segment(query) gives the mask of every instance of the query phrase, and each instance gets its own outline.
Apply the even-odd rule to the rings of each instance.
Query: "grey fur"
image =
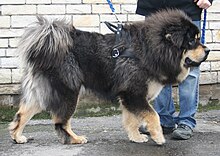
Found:
[[[22,55],[23,61],[24,62],[28,63],[27,60],[33,59],[44,58],[43,60],[36,65],[36,64],[32,64],[34,67],[35,65],[40,68],[46,68],[46,69],[52,66],[60,65],[67,53],[69,53],[69,48],[73,45],[73,41],[70,35],[70,30],[74,29],[72,28],[70,24],[65,22],[64,20],[60,21],[59,20],[49,21],[42,17],[37,16],[38,22],[34,23],[32,26],[27,28],[20,41],[18,49],[19,53]]]

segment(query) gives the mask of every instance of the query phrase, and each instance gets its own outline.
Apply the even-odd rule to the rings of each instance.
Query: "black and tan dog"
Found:
[[[206,59],[209,51],[205,46],[200,43],[199,30],[183,12],[176,10],[164,10],[150,16],[144,21],[124,25],[121,32],[120,40],[116,42],[115,34],[109,34],[103,35],[98,33],[81,31],[76,29],[70,24],[57,20],[50,22],[43,18],[38,18],[38,22],[33,26],[28,28],[23,35],[20,43],[18,49],[21,55],[24,69],[22,84],[22,99],[20,103],[20,108],[16,114],[14,120],[9,127],[11,137],[18,143],[23,143],[27,142],[27,138],[22,133],[26,123],[36,114],[44,110],[50,111],[55,125],[55,129],[62,142],[66,144],[77,143],[81,144],[88,142],[85,137],[76,135],[71,129],[71,124],[70,119],[76,107],[80,90],[82,86],[107,99],[118,98],[122,106],[122,110],[123,124],[130,140],[136,142],[144,142],[148,141],[147,136],[139,133],[138,129],[141,124],[146,124],[152,138],[157,144],[161,144],[165,143],[158,115],[150,105],[148,101],[153,99],[157,96],[164,85],[176,83],[183,81],[186,77],[191,66],[197,66]],[[119,54],[116,58],[112,58],[112,52],[115,47]]]

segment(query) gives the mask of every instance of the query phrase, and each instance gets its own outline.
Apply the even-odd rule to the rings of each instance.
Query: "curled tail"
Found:
[[[64,59],[64,58],[69,51],[69,50],[73,45],[73,41],[69,32],[75,28],[72,25],[67,23],[63,20],[58,21],[60,20],[49,21],[42,17],[37,17],[38,21],[32,26],[28,28],[27,28],[22,37],[18,47],[18,50],[25,64],[28,64],[32,66],[36,69],[47,69],[51,67],[55,67],[60,65]]]

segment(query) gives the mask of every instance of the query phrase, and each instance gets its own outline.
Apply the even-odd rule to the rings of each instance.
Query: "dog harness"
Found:
[[[124,41],[121,39],[122,35],[122,31],[123,27],[121,23],[117,23],[119,24],[116,26],[108,22],[104,22],[110,30],[116,34],[115,39],[115,46],[113,48],[111,52],[111,57],[114,59],[118,58],[120,55],[120,57],[129,58],[135,59],[136,58],[133,53],[131,49],[126,46],[126,41]]]
[[[116,43],[117,45],[120,41],[122,28],[122,24],[120,23],[118,23],[118,27],[117,27],[114,25],[108,22],[104,22],[109,29],[116,34],[115,44]],[[117,58],[120,54],[120,50],[116,47],[114,47],[111,53],[112,58]]]
[[[132,50],[127,49],[121,42],[120,44],[122,33],[122,28],[123,30],[122,23],[123,22],[120,22],[115,12],[115,9],[111,1],[109,0],[107,0],[108,3],[110,8],[118,23],[117,22],[117,26],[114,25],[108,22],[104,22],[109,29],[116,34],[115,45],[112,50],[111,53],[111,57],[115,59],[119,57],[119,56],[124,57],[134,58],[134,56],[131,51]]]

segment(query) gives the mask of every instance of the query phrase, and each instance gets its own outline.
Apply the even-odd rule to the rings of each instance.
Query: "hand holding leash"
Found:
[[[208,0],[194,0],[194,3],[195,1],[198,7],[199,5],[199,8],[206,9],[208,9],[211,5],[210,1]]]

